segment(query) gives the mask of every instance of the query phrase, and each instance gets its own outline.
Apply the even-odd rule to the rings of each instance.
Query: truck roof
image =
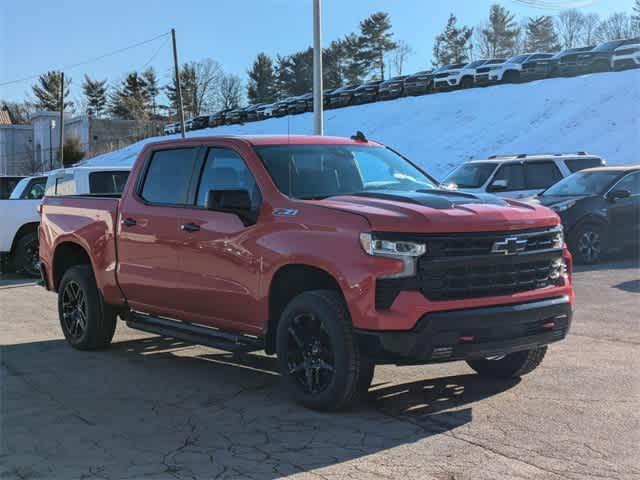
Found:
[[[358,145],[369,144],[373,146],[382,146],[378,143],[370,140],[366,142],[345,137],[331,136],[305,135],[216,135],[214,136],[209,136],[187,137],[187,141],[225,140],[223,139],[245,141],[254,146],[285,145]],[[165,141],[153,142],[153,144],[163,144],[161,143],[174,144],[179,143],[185,140],[180,139],[174,139]]]

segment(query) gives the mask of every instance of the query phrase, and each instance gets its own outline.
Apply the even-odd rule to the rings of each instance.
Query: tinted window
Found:
[[[526,181],[527,189],[545,189],[562,179],[562,175],[554,162],[532,162],[527,164],[526,165]]]
[[[564,160],[565,164],[569,170],[573,173],[584,169],[602,166],[603,164],[602,160],[597,158],[582,158],[580,159],[568,159]]]
[[[129,171],[105,171],[103,172],[93,172],[89,174],[90,193],[95,194],[118,194],[122,193],[128,177]]]
[[[518,55],[520,56],[515,56],[510,58],[507,62],[510,63],[522,63],[529,57],[526,55]]]
[[[640,194],[640,172],[631,174],[626,177],[619,182],[614,188],[614,190],[625,190],[629,191],[633,195]]]
[[[600,45],[592,50],[596,52],[601,51],[611,51],[623,44],[624,44],[624,40],[614,40],[616,41],[607,42]]]
[[[238,154],[231,150],[222,148],[213,148],[209,150],[202,172],[199,184],[197,198],[197,205],[203,207],[206,205],[206,197],[209,190],[244,190],[248,191],[251,197],[253,207],[257,207],[260,201],[260,195],[253,176],[244,161]]]
[[[524,171],[524,167],[520,164],[507,164],[500,167],[500,168],[494,177],[492,183],[496,180],[507,180],[507,186],[504,191],[525,190]]]
[[[186,204],[188,200],[188,192],[196,161],[195,149],[190,148],[156,151],[150,161],[141,194],[142,198],[149,202],[164,204]]]

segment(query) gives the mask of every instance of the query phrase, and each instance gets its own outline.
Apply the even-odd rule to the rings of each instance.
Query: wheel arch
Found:
[[[70,241],[65,241],[57,245],[54,251],[52,265],[53,290],[57,291],[59,284],[67,270],[72,267],[78,265],[87,265],[94,271],[91,258],[85,247],[76,242]]]
[[[14,236],[10,250],[12,255],[15,253],[15,249],[20,239],[24,236],[30,233],[37,233],[39,222],[30,222],[25,224],[24,224],[19,228]]]
[[[268,320],[265,335],[265,351],[269,354],[275,353],[275,341],[278,322],[284,309],[291,299],[306,291],[321,289],[337,291],[344,299],[344,293],[336,277],[323,268],[303,263],[296,263],[282,266],[275,272],[269,285],[268,306]]]

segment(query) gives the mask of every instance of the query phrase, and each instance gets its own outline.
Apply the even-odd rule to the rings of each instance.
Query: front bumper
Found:
[[[378,363],[419,364],[452,361],[486,357],[536,348],[564,339],[568,332],[572,318],[572,305],[569,296],[561,296],[537,301],[497,306],[435,312],[429,313],[420,318],[413,329],[409,331],[378,331],[355,329],[355,335],[364,353]]]

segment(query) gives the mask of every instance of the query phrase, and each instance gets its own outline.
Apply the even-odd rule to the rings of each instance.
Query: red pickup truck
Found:
[[[502,378],[524,375],[538,366],[550,344],[567,336],[575,300],[571,284],[571,263],[557,215],[546,208],[491,196],[446,190],[420,168],[396,152],[359,134],[351,138],[300,136],[211,137],[166,141],[147,145],[138,157],[121,196],[79,196],[44,198],[39,229],[41,270],[46,288],[57,292],[61,327],[68,342],[77,349],[100,349],[111,343],[118,315],[129,327],[232,351],[264,351],[278,356],[281,372],[297,401],[311,408],[331,410],[347,406],[370,386],[376,363],[404,365],[464,360],[481,375]]]

